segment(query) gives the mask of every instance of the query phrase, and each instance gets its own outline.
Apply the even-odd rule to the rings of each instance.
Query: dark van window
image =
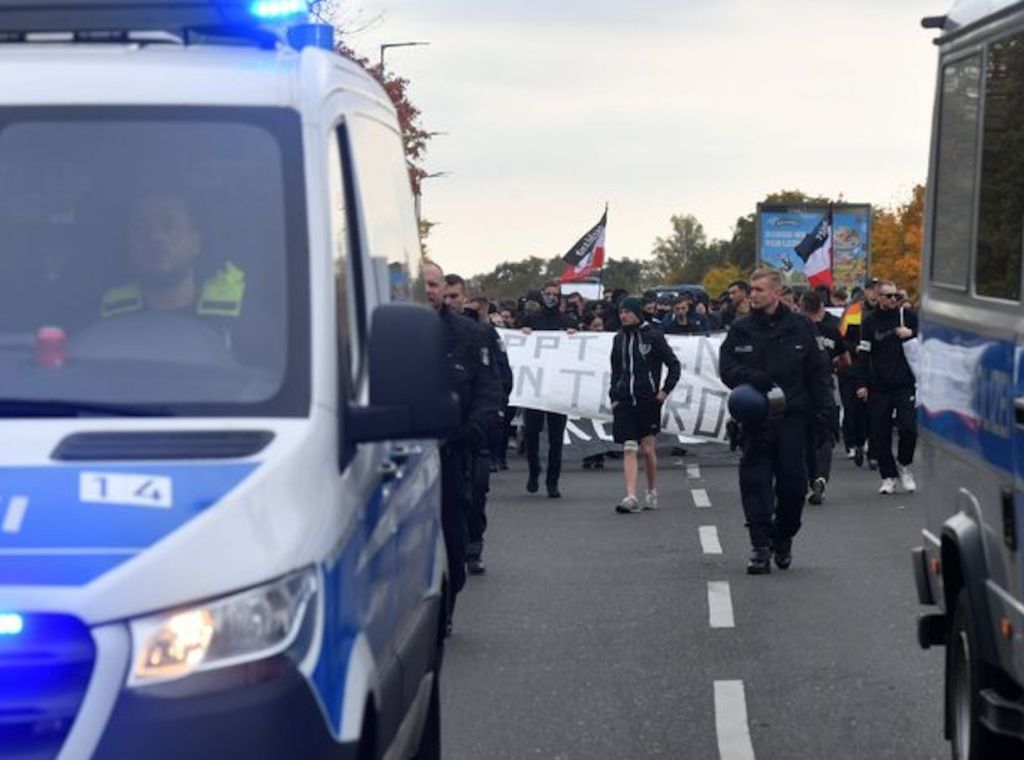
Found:
[[[1024,89],[1024,36],[1016,36],[991,44],[986,64],[986,87],[975,285],[977,295],[1016,301],[1020,296],[1021,261],[1024,232]]]
[[[966,289],[971,247],[971,228],[975,181],[977,128],[980,103],[980,55],[947,65],[943,70],[936,183],[936,207],[934,220],[932,278],[937,283]]]

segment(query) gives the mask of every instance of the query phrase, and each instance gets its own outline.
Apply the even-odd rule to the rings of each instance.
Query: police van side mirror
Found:
[[[415,304],[389,304],[379,306],[373,311],[367,358],[370,406],[349,406],[345,435],[352,444],[393,439],[426,438],[443,438],[455,430],[459,420],[458,401],[451,387],[445,363],[445,351],[441,320],[433,310]]]

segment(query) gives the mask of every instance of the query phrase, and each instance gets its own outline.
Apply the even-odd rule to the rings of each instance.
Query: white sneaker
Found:
[[[904,490],[909,493],[914,493],[916,490],[916,482],[912,473],[909,467],[900,465],[899,468],[899,476],[901,484]]]
[[[881,494],[890,495],[894,494],[896,485],[896,478],[883,478],[878,493]]]
[[[851,460],[856,457],[857,449],[853,447],[847,449],[846,459]]]
[[[646,493],[643,508],[647,510],[657,510],[659,506],[658,499],[658,493],[656,489],[654,490],[648,490]]]
[[[635,497],[627,496],[615,507],[615,511],[620,514],[631,513],[638,513],[643,509]]]

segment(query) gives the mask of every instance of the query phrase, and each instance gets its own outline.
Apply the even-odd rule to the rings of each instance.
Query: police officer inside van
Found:
[[[246,292],[246,276],[243,270],[228,260],[205,279],[199,275],[199,263],[203,249],[202,236],[187,205],[181,197],[169,193],[144,196],[132,209],[127,236],[127,265],[132,279],[104,291],[100,306],[100,317],[106,320],[142,312],[159,312],[192,315],[210,327],[223,338],[226,348],[235,351]]]
[[[778,271],[766,267],[752,273],[749,292],[751,315],[735,320],[720,349],[720,373],[722,381],[733,390],[741,386],[758,396],[784,394],[784,408],[777,408],[773,419],[741,419],[743,451],[739,467],[741,497],[753,548],[747,570],[751,574],[770,573],[772,554],[779,569],[787,569],[792,561],[792,539],[799,530],[808,483],[805,451],[808,425],[813,425],[822,441],[833,432],[833,407],[828,359],[818,342],[816,330],[810,320],[786,307],[781,301],[782,283]]]

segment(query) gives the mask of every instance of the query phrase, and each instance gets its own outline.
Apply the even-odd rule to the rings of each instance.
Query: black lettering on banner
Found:
[[[727,392],[708,388],[702,388],[701,393],[696,423],[693,433],[695,435],[716,438],[721,438],[725,419]]]
[[[542,350],[556,350],[560,347],[561,335],[537,335],[535,343],[534,358],[539,360]]]
[[[586,370],[577,370],[561,369],[559,373],[573,376],[571,408],[575,409],[579,407],[579,396],[581,381],[583,377],[593,377],[596,373]]]
[[[524,346],[526,343],[528,336],[520,332],[506,331],[501,331],[501,336],[507,350]]]
[[[599,403],[599,413],[611,416],[612,412],[609,395],[610,391],[611,372],[605,372],[602,377],[601,388],[601,393]]]
[[[541,398],[541,391],[543,383],[544,369],[543,367],[532,368],[526,364],[519,367],[519,375],[515,383],[515,387],[519,398],[525,398],[526,386],[527,381],[533,386],[533,398]]]
[[[688,430],[682,413],[690,411],[692,406],[694,386],[681,381],[674,390],[672,396],[667,399],[663,407],[662,429],[668,431],[674,429],[670,422],[674,421],[679,433],[684,433]]]
[[[589,342],[599,338],[601,334],[582,334],[578,333],[568,337],[571,343],[574,341],[579,343],[578,359],[582,362],[586,360],[587,347]]]
[[[719,342],[712,343],[712,341],[705,337],[701,337],[698,344],[696,362],[695,360],[694,374],[701,376],[705,375],[703,366],[706,358],[711,364],[710,376],[717,378],[719,377],[718,361],[718,348]]]
[[[682,373],[688,373],[688,363],[687,361],[689,352],[684,349],[692,339],[687,337],[673,337],[668,339],[669,345],[676,357],[680,362]]]
[[[607,431],[607,426],[611,423],[596,419],[589,419],[588,421],[593,429],[595,437],[598,440],[606,442],[613,442],[613,435]]]
[[[571,443],[570,435],[587,442],[592,441],[592,436],[589,435],[580,427],[575,422],[580,418],[571,418],[567,420],[564,439],[564,443]]]

